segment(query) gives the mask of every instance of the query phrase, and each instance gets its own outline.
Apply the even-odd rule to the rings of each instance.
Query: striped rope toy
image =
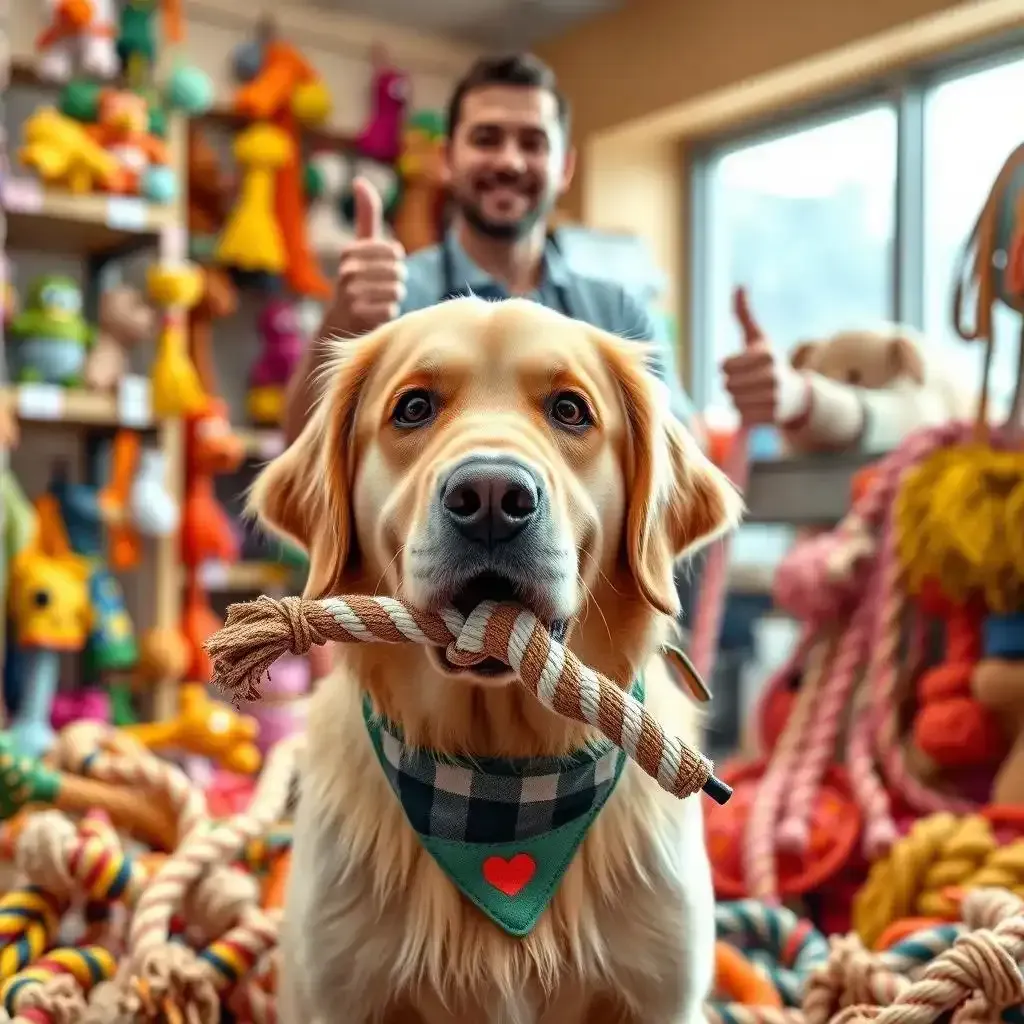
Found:
[[[213,682],[239,699],[259,700],[259,684],[277,659],[287,654],[304,655],[312,646],[332,642],[378,642],[444,645],[451,663],[468,667],[490,656],[510,666],[530,693],[549,709],[566,718],[594,726],[668,792],[682,799],[703,789],[716,802],[724,805],[733,791],[713,775],[711,762],[679,739],[666,733],[640,702],[610,680],[583,665],[575,655],[553,637],[532,613],[518,606],[484,601],[466,618],[452,608],[436,613],[424,613],[390,597],[353,596],[316,601],[291,597],[279,601],[265,597],[229,608],[225,625],[204,644],[213,662]]]

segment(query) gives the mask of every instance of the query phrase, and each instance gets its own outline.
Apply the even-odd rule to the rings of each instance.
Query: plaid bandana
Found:
[[[407,745],[399,725],[373,713],[369,700],[364,701],[364,719],[379,762],[410,823],[426,849],[457,888],[510,936],[528,935],[551,900],[583,839],[620,777],[627,755],[605,741],[562,757],[524,758],[458,758]],[[642,701],[643,683],[636,682],[631,692]]]

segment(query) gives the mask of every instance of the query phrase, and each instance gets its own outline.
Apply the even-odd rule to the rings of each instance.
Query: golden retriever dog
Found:
[[[335,669],[312,698],[282,938],[279,1013],[284,1024],[697,1024],[713,973],[713,895],[699,799],[675,800],[633,764],[612,748],[609,755],[592,729],[549,713],[496,660],[457,669],[440,649],[422,645],[339,645]],[[298,440],[264,470],[254,487],[251,505],[266,526],[306,547],[311,559],[306,595],[378,594],[399,597],[416,608],[472,610],[483,599],[515,600],[550,625],[565,624],[568,645],[590,666],[626,687],[642,676],[644,701],[666,728],[695,743],[698,712],[667,675],[658,647],[679,606],[672,571],[678,557],[736,523],[740,498],[668,412],[667,391],[645,370],[645,349],[522,299],[493,304],[470,297],[411,313],[358,340],[338,342],[318,403]],[[462,865],[494,848],[478,879],[472,865],[458,886],[422,836],[433,824],[414,826],[406,790],[395,785],[398,744],[404,758],[431,758],[432,771],[469,788],[520,786],[522,804],[477,821],[475,837],[434,836]],[[584,789],[589,815],[564,814],[570,834],[583,821],[582,841],[557,863],[514,852],[521,838],[549,842],[555,822],[519,835],[520,822],[553,805],[533,792],[563,782],[589,758],[593,790]],[[539,917],[502,924],[534,869],[553,879],[539,898]],[[463,805],[438,781],[442,795],[429,813],[440,817]],[[394,727],[378,748],[375,721]],[[556,774],[530,774],[546,758]]]

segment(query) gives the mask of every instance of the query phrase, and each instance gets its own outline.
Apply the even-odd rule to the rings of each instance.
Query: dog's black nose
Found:
[[[457,466],[444,482],[441,492],[441,502],[447,516],[460,533],[469,540],[491,546],[511,540],[535,518],[540,502],[541,490],[539,480],[529,468],[512,459],[473,457]]]

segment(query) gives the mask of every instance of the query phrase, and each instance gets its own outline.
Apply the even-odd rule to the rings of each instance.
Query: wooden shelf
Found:
[[[56,385],[26,384],[0,387],[0,401],[15,411],[19,419],[26,422],[60,424],[77,426],[122,427],[133,429],[146,429],[155,425],[148,403],[148,396],[141,402],[135,397],[126,401],[125,396],[65,388]]]
[[[214,562],[208,562],[199,569],[199,577],[203,588],[214,593],[259,593],[269,590],[279,590],[287,584],[291,574],[286,566],[273,562],[244,561],[233,564]]]
[[[842,454],[752,461],[745,499],[748,508],[744,523],[773,523],[797,526],[834,526],[850,509],[853,478],[859,470],[880,458],[879,454],[847,453]]]
[[[138,198],[92,193],[80,195],[46,189],[36,179],[26,176],[15,176],[2,181],[0,197],[6,216],[6,249],[50,253],[72,253],[97,254],[144,244],[177,224],[176,210],[172,207],[156,206]]]

